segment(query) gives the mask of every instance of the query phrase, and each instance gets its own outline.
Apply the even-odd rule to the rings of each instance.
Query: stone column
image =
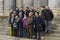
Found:
[[[16,10],[16,0],[13,0],[13,5],[12,9],[15,10]]]

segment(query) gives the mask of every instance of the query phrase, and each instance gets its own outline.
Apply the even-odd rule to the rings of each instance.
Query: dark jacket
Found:
[[[19,15],[19,10],[20,9],[16,10],[16,15]]]
[[[13,25],[13,29],[18,29],[19,28],[19,24],[17,20],[19,19],[15,19]]]
[[[28,18],[28,14],[30,13],[30,10],[25,10],[25,13]]]
[[[31,10],[31,11],[33,14],[34,16],[36,11],[35,10]]]
[[[9,20],[9,24],[13,24],[15,19],[15,18],[10,17]]]
[[[33,24],[34,26],[35,24],[35,31],[38,32],[40,31],[41,21],[40,22],[40,17],[34,17]]]
[[[42,10],[41,14],[45,20],[50,21],[54,18],[53,12],[49,9],[50,10],[44,9],[46,10]]]
[[[23,16],[19,17],[19,22],[18,20],[19,25],[19,29],[23,27],[22,17]]]
[[[23,17],[24,17],[25,11],[24,10],[20,10],[20,12],[21,12]]]

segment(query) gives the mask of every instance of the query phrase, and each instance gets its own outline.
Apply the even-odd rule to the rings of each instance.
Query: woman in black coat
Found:
[[[35,16],[33,22],[35,30],[35,35],[37,39],[37,33],[38,35],[38,40],[40,40],[40,29],[41,25],[40,22],[41,24],[40,20],[39,15],[36,11],[35,14]]]

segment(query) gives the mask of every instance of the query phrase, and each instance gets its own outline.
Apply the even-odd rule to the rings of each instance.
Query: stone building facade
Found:
[[[40,6],[45,5],[46,6],[47,5],[51,8],[60,8],[60,0],[0,0],[5,2],[0,2],[1,3],[2,3],[4,4],[0,4],[0,5],[4,5],[3,6],[2,10],[7,11],[10,9],[15,7],[16,6],[20,8],[21,6],[25,7],[28,6],[29,7],[34,6],[36,8],[40,8]],[[16,5],[15,6],[15,4],[16,4]]]

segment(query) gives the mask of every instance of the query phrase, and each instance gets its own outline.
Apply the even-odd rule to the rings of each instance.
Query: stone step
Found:
[[[14,37],[5,35],[0,35],[0,40],[36,40],[38,39],[33,39],[21,38]],[[42,40],[60,40],[60,37],[41,37]]]
[[[54,32],[60,33],[60,30],[51,30]]]
[[[42,37],[42,40],[60,40],[60,37]]]
[[[50,33],[48,36],[48,34],[44,34],[41,36],[46,37],[60,37],[60,33]]]
[[[0,40],[33,40],[33,39],[21,38],[14,37],[5,35],[0,35]]]

